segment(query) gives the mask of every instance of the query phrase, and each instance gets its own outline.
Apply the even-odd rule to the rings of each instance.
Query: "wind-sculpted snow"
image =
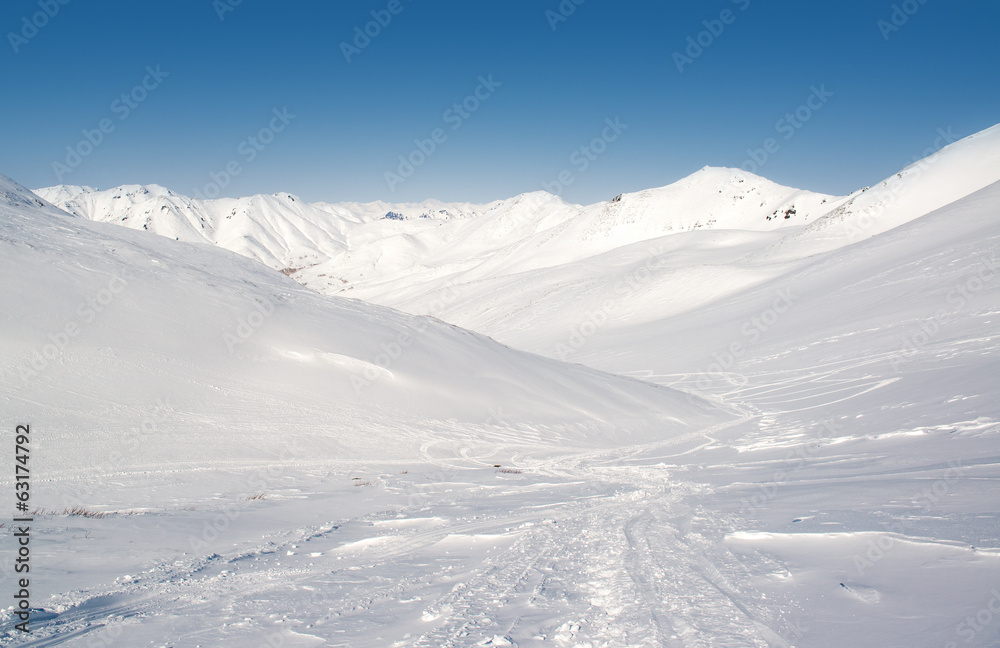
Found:
[[[4,314],[4,348],[18,350],[4,357],[5,380],[23,399],[39,390],[50,394],[56,386],[72,394],[80,377],[101,366],[102,382],[90,386],[80,402],[132,401],[135,406],[175,391],[199,401],[199,408],[227,400],[220,395],[253,383],[262,386],[240,397],[279,401],[287,394],[333,407],[481,423],[579,424],[592,426],[651,417],[669,427],[689,414],[699,416],[707,410],[673,392],[519,352],[436,319],[416,317],[353,300],[323,297],[262,266],[225,251],[167,241],[162,238],[38,210],[2,207],[5,252],[0,257],[13,281],[4,282],[5,299],[20,306]],[[330,421],[331,438],[351,433],[350,418]],[[611,434],[627,437],[632,433],[626,428]],[[149,374],[149,384],[136,376]]]
[[[775,189],[738,171],[706,169],[675,187],[632,194],[599,206],[578,207],[544,194],[528,194],[469,213],[429,219],[383,203],[368,214],[338,207],[345,251],[291,276],[332,292],[320,279],[335,278],[340,290],[435,317],[418,317],[358,300],[325,297],[241,256],[60,214],[1,177],[0,296],[9,307],[0,317],[5,418],[32,424],[36,513],[32,539],[35,633],[11,645],[463,647],[484,646],[692,647],[995,646],[1000,642],[1000,541],[997,537],[1000,450],[1000,182],[987,183],[990,169],[970,170],[967,184],[946,182],[968,161],[989,162],[987,134],[945,151],[914,187],[927,211],[894,210],[892,228],[829,238],[876,187],[849,202]],[[683,208],[655,215],[655,205],[679,204],[708,187],[716,224]],[[13,529],[3,526],[1,560],[12,560]],[[9,609],[0,613],[6,633],[14,617]],[[404,218],[374,218],[384,208]]]

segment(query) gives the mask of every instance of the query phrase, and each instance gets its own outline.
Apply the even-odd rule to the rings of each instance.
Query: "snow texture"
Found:
[[[18,637],[11,608],[1,613],[5,646],[425,646],[690,647],[995,646],[1000,644],[1000,380],[1000,126],[948,146],[873,187],[843,199],[786,188],[738,170],[706,168],[677,183],[585,207],[539,192],[485,205],[305,204],[289,194],[199,202],[156,187],[26,189],[0,176],[0,341],[4,420],[33,425],[32,635]],[[0,527],[4,577],[13,579],[13,528]],[[4,484],[13,481],[11,462],[0,462]]]

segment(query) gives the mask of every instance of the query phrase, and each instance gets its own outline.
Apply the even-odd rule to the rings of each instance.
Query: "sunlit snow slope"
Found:
[[[701,364],[708,365],[712,351],[678,341],[668,323],[704,307],[718,322],[730,316],[743,294],[763,288],[773,301],[774,284],[805,272],[827,253],[844,251],[832,272],[844,281],[855,273],[879,272],[847,253],[853,246],[886,234],[893,238],[911,236],[904,225],[1000,181],[1000,127],[995,127],[947,146],[847,201],[810,197],[815,202],[835,205],[831,211],[808,223],[768,229],[757,226],[768,222],[758,202],[745,212],[736,211],[712,229],[697,228],[656,234],[652,228],[644,228],[645,236],[620,239],[603,252],[571,254],[571,250],[586,250],[586,240],[570,235],[588,221],[584,215],[569,221],[561,228],[572,244],[563,245],[561,236],[539,242],[525,258],[545,258],[545,263],[517,265],[517,251],[505,254],[512,272],[487,260],[468,271],[444,274],[425,281],[418,271],[392,281],[370,283],[348,292],[415,313],[428,313],[515,346],[561,359],[592,363],[621,371],[626,365],[608,362],[625,354],[630,341],[641,357],[662,348],[671,357],[699,355]],[[745,178],[743,172],[706,169],[670,190],[694,204],[693,194],[705,198],[697,177],[730,178],[738,187]],[[654,222],[657,211],[648,204],[634,210],[636,222]],[[969,223],[956,217],[950,227],[960,236]],[[608,203],[608,212],[629,203],[626,195],[620,203]],[[706,201],[690,212],[704,216]],[[587,226],[588,231],[614,231],[614,227],[602,228]],[[944,240],[941,236],[929,236],[927,243]],[[761,331],[737,338],[760,337]],[[610,237],[596,236],[603,246]],[[828,286],[814,295],[824,295],[830,290]],[[867,204],[872,210],[857,211]],[[890,289],[886,298],[896,299]]]
[[[20,306],[0,316],[4,348],[5,413],[11,420],[30,415],[38,435],[38,503],[51,509],[76,501],[108,517],[39,513],[38,634],[20,645],[239,646],[724,646],[786,648],[996,646],[1000,641],[1000,258],[1000,172],[994,128],[904,170],[905,192],[878,185],[849,199],[801,195],[738,171],[706,169],[676,185],[585,208],[531,193],[450,218],[343,216],[344,252],[292,275],[310,286],[360,295],[467,327],[513,346],[580,365],[541,360],[444,323],[354,301],[321,297],[261,265],[215,250],[57,215],[10,183],[0,222],[5,303]],[[129,282],[35,377],[17,371],[68,322],[86,319],[87,305],[119,273]],[[412,333],[413,344],[358,393],[353,384],[402,331]],[[275,306],[230,353],[225,339],[264,302]],[[878,213],[857,211],[877,198]]]
[[[36,190],[40,196],[81,217],[149,231],[180,240],[213,243],[287,272],[300,282],[326,294],[350,291],[349,296],[384,302],[394,300],[386,291],[400,287],[476,281],[585,259],[616,248],[673,233],[704,229],[733,229],[763,231],[802,226],[833,208],[841,199],[781,186],[744,171],[707,167],[668,187],[621,195],[614,200],[584,207],[570,204],[541,190],[485,205],[445,204],[434,200],[419,204],[365,203],[307,204],[289,193],[236,199],[199,200],[181,196],[159,186],[124,186],[99,192],[89,187],[61,186]]]
[[[163,474],[174,464],[193,466],[238,460],[264,460],[292,438],[315,444],[315,459],[337,461],[378,450],[389,457],[420,451],[424,419],[487,427],[502,424],[530,428],[545,444],[543,425],[579,426],[575,437],[550,438],[553,443],[596,444],[630,443],[690,430],[718,416],[672,391],[527,354],[434,319],[416,317],[351,300],[319,296],[263,266],[222,250],[182,243],[55,213],[51,207],[26,205],[32,194],[3,178],[0,231],[5,281],[0,284],[4,303],[15,305],[0,316],[6,410],[44,421],[48,474],[69,478],[82,472],[133,469],[141,464]],[[174,422],[143,439],[135,453],[113,463],[106,458],[130,429],[141,425],[141,412],[160,401],[167,403]]]

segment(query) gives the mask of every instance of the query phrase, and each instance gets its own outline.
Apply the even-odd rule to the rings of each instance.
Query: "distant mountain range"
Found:
[[[584,314],[598,309],[617,283],[656,256],[658,270],[640,288],[650,298],[633,308],[639,321],[656,320],[727,296],[775,275],[786,264],[849,245],[897,227],[1000,181],[1000,125],[947,145],[940,139],[924,158],[879,183],[844,198],[785,187],[743,170],[707,167],[669,186],[620,195],[609,201],[581,207],[541,190],[490,203],[307,203],[287,193],[205,201],[185,197],[159,186],[123,186],[101,191],[86,187],[60,186],[35,190],[36,195],[79,217],[145,230],[183,241],[214,244],[258,261],[321,293],[350,296],[420,314],[429,314],[549,356],[565,332],[552,311]]]

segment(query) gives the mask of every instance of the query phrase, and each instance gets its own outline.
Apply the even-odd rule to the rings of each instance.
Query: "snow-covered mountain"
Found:
[[[672,392],[526,354],[432,318],[420,318],[354,300],[321,296],[260,265],[226,251],[190,245],[77,218],[31,203],[33,195],[6,178],[0,179],[4,275],[20,279],[3,283],[4,298],[21,306],[3,313],[0,328],[5,354],[0,370],[18,402],[51,402],[56,393],[70,394],[85,374],[100,367],[102,380],[83,393],[59,399],[62,414],[106,409],[102,402],[126,408],[168,394],[191,414],[204,415],[232,399],[274,403],[279,419],[296,403],[326,403],[334,409],[354,412],[342,420],[329,422],[323,436],[329,441],[350,433],[356,416],[428,417],[483,424],[498,410],[507,424],[586,424],[657,416],[675,422],[676,408],[696,407]],[[233,444],[235,429],[217,429],[210,444]],[[256,408],[257,428],[269,416]]]
[[[535,192],[483,205],[429,201],[415,204],[369,203],[306,203],[289,194],[203,201],[181,196],[159,186],[125,186],[99,192],[87,187],[62,186],[36,190],[38,195],[76,216],[143,229],[185,241],[211,243],[255,259],[320,292],[352,296],[417,312],[443,291],[462,285],[470,299],[492,299],[498,279],[526,272],[589,261],[640,243],[669,248],[663,236],[702,230],[741,231],[759,246],[738,248],[750,259],[768,263],[794,260],[863,240],[948,204],[1000,179],[1000,125],[954,143],[951,133],[943,133],[927,156],[882,182],[845,198],[787,188],[741,170],[707,167],[671,185],[618,196],[614,200],[587,206],[571,205],[546,192]],[[480,324],[472,315],[455,314],[451,321],[465,325]],[[459,306],[469,313],[485,308],[463,300]],[[456,305],[434,310],[436,315],[449,315]]]
[[[997,645],[1000,408],[1000,172],[994,128],[901,172],[906,192],[883,183],[846,199],[799,192],[738,171],[707,168],[676,184],[585,207],[537,192],[483,206],[398,208],[401,219],[378,214],[391,206],[300,205],[288,195],[199,203],[153,187],[101,192],[63,187],[39,193],[78,215],[74,218],[0,176],[0,342],[4,416],[32,424],[33,589],[36,634],[19,645],[334,646],[717,646],[788,647]],[[102,223],[104,201],[133,229],[142,230],[137,208],[190,244]],[[0,525],[0,562],[13,560],[13,528]],[[244,253],[269,267],[220,248],[248,231]],[[14,608],[0,610],[2,640],[11,639]],[[389,304],[424,317],[311,289]],[[223,203],[247,210],[227,220]],[[0,478],[13,482],[9,461]]]
[[[943,130],[937,135],[933,146],[926,151],[924,157],[874,186],[861,189],[853,194],[841,205],[796,234],[783,239],[760,254],[761,258],[775,261],[796,258],[839,248],[889,230],[954,202],[1000,180],[1000,124],[955,142],[955,136]]]
[[[511,273],[576,260],[667,233],[706,228],[765,230],[801,225],[829,210],[839,198],[783,187],[740,170],[706,168],[670,186],[617,197],[612,201],[584,207],[568,204],[557,197],[541,191],[483,205],[429,201],[415,204],[369,203],[306,203],[288,193],[237,199],[198,200],[178,195],[160,186],[124,186],[102,191],[76,186],[59,186],[36,190],[37,195],[80,217],[146,230],[183,241],[212,243],[282,270],[321,292],[334,293],[407,277],[414,281],[478,268],[479,274]],[[542,245],[547,254],[537,254]]]
[[[368,222],[382,219],[397,220],[431,219],[442,220],[464,219],[474,217],[491,206],[468,203],[448,203],[432,199],[417,203],[391,203],[383,201],[376,201],[367,203],[353,202],[329,203],[313,203],[317,207],[338,214],[343,214],[353,222],[356,218],[361,222]]]
[[[148,231],[182,241],[214,244],[288,273],[337,257],[347,250],[346,237],[359,226],[384,220],[395,221],[424,220],[445,221],[470,218],[489,207],[466,204],[445,204],[437,201],[397,204],[378,202],[369,203],[309,204],[290,194],[255,195],[249,198],[204,200],[183,196],[157,185],[126,185],[103,191],[88,187],[62,185],[35,191],[41,196],[68,212],[84,218]]]
[[[280,269],[311,264],[341,254],[346,248],[344,231],[351,213],[334,214],[304,203],[290,194],[261,195],[240,199],[198,200],[179,195],[157,185],[126,185],[106,191],[98,191],[85,187],[60,186],[36,192],[72,214],[95,221],[111,223],[148,231],[181,241],[214,244],[259,261],[275,269]]]
[[[520,348],[563,359],[582,360],[579,351],[641,324],[662,332],[662,321],[711,304],[723,304],[751,288],[768,285],[812,262],[811,257],[840,249],[892,230],[1000,180],[1000,130],[1000,125],[946,146],[873,187],[846,199],[796,193],[740,171],[707,168],[669,187],[622,196],[621,200],[588,207],[551,228],[525,237],[516,244],[482,256],[459,245],[445,264],[429,253],[418,267],[369,280],[366,274],[379,264],[369,257],[366,269],[351,275],[336,273],[349,263],[346,257],[303,271],[299,278],[308,285],[334,293],[337,285],[320,283],[333,277],[347,277],[340,289],[349,295],[416,313],[428,313]],[[858,211],[870,203],[879,212]],[[793,209],[790,219],[773,217]]]
[[[542,191],[484,205],[304,204],[290,196],[258,196],[237,202],[272,205],[272,209],[246,208],[233,217],[228,201],[174,200],[188,206],[183,218],[191,239],[208,236],[216,219],[191,215],[217,212],[225,206],[229,237],[208,237],[224,247],[261,260],[320,293],[345,295],[419,314],[428,314],[521,348],[564,360],[576,359],[582,342],[578,329],[601,323],[587,338],[588,345],[623,327],[658,322],[771,282],[816,254],[832,251],[890,230],[1000,180],[1000,125],[967,138],[928,151],[929,155],[874,186],[842,198],[787,188],[741,170],[707,167],[671,185],[630,194],[590,206],[573,205]],[[154,198],[166,190],[117,189],[101,192],[62,187],[37,191],[78,216],[135,226],[149,218],[165,227],[180,218],[167,216],[171,208],[157,210]],[[312,229],[335,233],[329,237],[298,234]],[[124,198],[139,191],[142,201]],[[441,217],[420,217],[436,209]],[[401,220],[384,214],[409,214]]]

